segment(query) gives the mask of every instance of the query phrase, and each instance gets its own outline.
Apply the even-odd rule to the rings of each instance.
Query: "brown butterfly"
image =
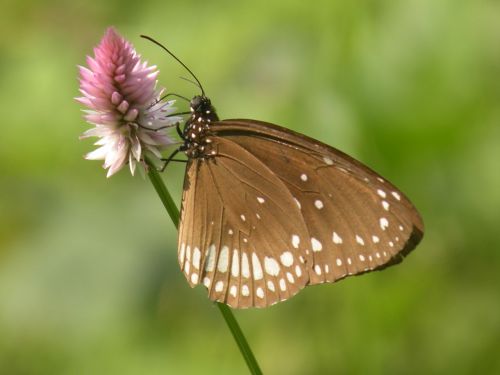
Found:
[[[211,300],[225,303],[234,308],[265,307],[290,298],[306,286],[339,280],[350,275],[357,275],[399,263],[422,239],[424,227],[420,214],[400,190],[366,166],[340,151],[319,141],[275,125],[254,120],[219,120],[215,110],[195,75],[172,54],[193,76],[203,93],[190,101],[190,116],[180,134],[184,141],[179,150],[188,156],[183,192],[178,245],[178,258],[181,269],[191,286],[204,285]]]

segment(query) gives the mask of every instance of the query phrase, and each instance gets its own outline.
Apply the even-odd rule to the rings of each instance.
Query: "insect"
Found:
[[[424,227],[419,213],[405,195],[391,183],[366,166],[340,151],[321,142],[276,125],[254,120],[241,119],[219,120],[215,109],[195,75],[182,62],[163,46],[149,37],[144,37],[161,46],[186,68],[201,89],[201,94],[190,100],[190,115],[182,130],[177,128],[184,143],[173,153],[182,152],[188,157],[183,190],[178,243],[178,258],[180,266],[191,287],[201,284],[207,288],[209,298],[235,308],[264,307],[289,299],[306,286],[337,281],[349,276],[382,269],[400,262],[422,240]]]

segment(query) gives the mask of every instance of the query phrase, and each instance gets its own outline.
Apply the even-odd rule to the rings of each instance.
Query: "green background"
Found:
[[[499,1],[455,0],[365,1],[202,1],[13,1],[3,2],[0,19],[0,374],[245,374],[246,367],[217,309],[207,299],[203,288],[190,289],[176,262],[176,232],[149,181],[122,172],[107,181],[99,162],[84,161],[81,156],[93,148],[91,141],[78,141],[78,135],[88,128],[74,99],[78,94],[77,64],[83,64],[109,25],[114,25],[147,60],[161,68],[160,83],[181,94],[193,97],[197,88],[177,78],[186,74],[169,56],[137,35],[145,33],[165,43],[196,72],[223,118],[244,117],[270,121],[316,137],[362,160],[405,191],[422,213],[427,228],[423,243],[399,266],[335,284],[308,288],[291,300],[267,309],[235,312],[264,371],[270,374],[500,374],[500,252],[499,245],[500,203],[500,5]],[[183,165],[171,165],[163,176],[178,202],[182,183]]]

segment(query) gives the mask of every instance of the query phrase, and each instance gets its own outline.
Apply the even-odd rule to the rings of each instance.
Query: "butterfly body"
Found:
[[[212,151],[210,146],[206,139],[208,135],[211,122],[219,120],[215,109],[208,98],[200,95],[193,98],[190,103],[191,116],[186,122],[182,135],[184,142],[181,148],[189,158],[205,158],[210,157]]]
[[[183,133],[184,143],[181,149],[188,155],[182,202],[179,241],[179,264],[191,286],[202,284],[207,288],[210,299],[225,303],[236,308],[265,307],[290,298],[306,286],[339,280],[347,276],[378,270],[399,262],[416,246],[423,236],[423,223],[417,211],[402,192],[369,168],[340,151],[311,138],[275,125],[253,120],[219,120],[209,99],[202,95],[191,100],[191,117],[187,120]]]

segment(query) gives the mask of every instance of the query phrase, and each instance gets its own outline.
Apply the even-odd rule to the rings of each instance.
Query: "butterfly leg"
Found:
[[[147,128],[143,126],[139,125],[141,127],[151,130],[157,131],[172,127],[174,125],[167,125],[160,127],[152,129],[151,128]],[[180,113],[175,113],[168,116],[169,117],[175,116],[188,114],[192,112],[178,112]],[[180,122],[177,122],[176,125],[177,131],[180,136],[181,134],[179,131]],[[183,138],[182,135],[181,137]]]
[[[162,96],[162,97],[157,99],[153,101],[147,109],[150,109],[155,105],[164,100],[168,97],[170,96],[174,96],[184,100],[188,102],[190,102],[191,101],[187,98],[181,95],[174,93],[169,93]]]
[[[174,126],[175,125],[167,125],[157,128],[151,128],[140,124],[136,122],[131,122],[131,124],[135,124],[138,127],[143,129],[152,131],[156,132],[160,130],[162,130],[166,128],[170,128]]]
[[[180,122],[177,122],[176,125],[176,129],[178,134],[181,139],[185,140],[185,138],[183,132],[180,127]]]
[[[163,158],[160,160],[164,162],[163,166],[159,169],[158,170],[159,172],[163,172],[166,168],[169,163],[173,161],[178,162],[182,162],[186,163],[187,161],[188,160],[174,159],[174,156],[181,151],[183,151],[180,147],[172,152],[168,158]]]

